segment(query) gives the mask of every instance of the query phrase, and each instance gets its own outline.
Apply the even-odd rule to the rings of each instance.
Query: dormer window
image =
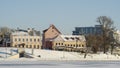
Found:
[[[51,28],[54,29],[54,27]]]
[[[75,40],[73,39],[75,38],[71,37],[72,40]]]
[[[69,38],[67,37],[64,38],[67,40],[69,40]]]
[[[80,40],[77,36],[76,39],[76,40]]]

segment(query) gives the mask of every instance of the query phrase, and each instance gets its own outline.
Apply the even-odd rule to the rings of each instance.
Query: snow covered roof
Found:
[[[18,31],[14,32],[13,31],[12,35],[17,36],[27,36],[30,35],[26,32],[20,31],[16,32]]]
[[[78,40],[85,41],[85,37],[82,35],[60,35],[64,40],[65,41],[77,41]]]
[[[85,38],[85,36],[81,35],[60,35],[55,39],[53,40],[56,41],[86,41]]]

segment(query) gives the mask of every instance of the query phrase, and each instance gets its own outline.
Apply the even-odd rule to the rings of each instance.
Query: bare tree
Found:
[[[110,35],[111,37],[110,32],[114,30],[113,24],[114,24],[112,20],[110,20],[112,19],[106,16],[101,16],[97,18],[97,22],[101,25],[102,31],[103,31],[101,37],[102,35],[103,41],[102,39],[103,45],[102,43],[103,47],[103,52],[106,53],[108,51],[109,47],[110,44],[111,46],[111,39]]]

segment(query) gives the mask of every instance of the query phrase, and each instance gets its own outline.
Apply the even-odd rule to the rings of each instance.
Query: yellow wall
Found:
[[[11,36],[12,43],[11,44],[12,47],[17,47],[18,44],[20,44],[24,43],[25,45],[24,49],[25,48],[35,48],[39,49],[37,48],[41,49],[41,46],[42,44],[40,36]],[[20,39],[20,40],[19,41],[19,39]],[[28,39],[28,40],[27,41],[27,39]],[[35,39],[37,40],[34,40]],[[39,40],[38,41],[38,39],[39,39]]]
[[[65,46],[66,47],[70,47],[77,48],[75,47],[80,48],[86,48],[86,42],[77,41],[79,42],[73,41],[64,41],[66,42],[60,41],[54,41],[53,44],[53,49],[55,49],[56,45]]]

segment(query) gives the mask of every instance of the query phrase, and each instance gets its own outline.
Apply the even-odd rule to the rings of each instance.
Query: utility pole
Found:
[[[5,42],[6,54],[6,59],[7,57],[7,42]]]

